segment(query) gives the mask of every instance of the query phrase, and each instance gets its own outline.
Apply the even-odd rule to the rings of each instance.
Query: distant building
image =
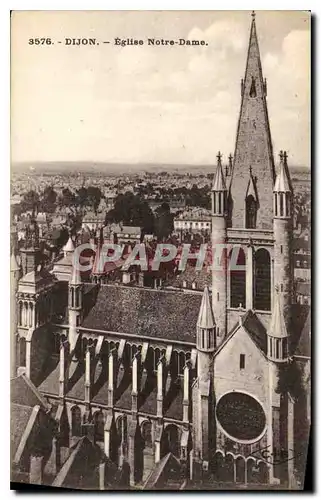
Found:
[[[82,222],[82,227],[83,229],[88,228],[92,231],[92,230],[96,230],[104,225],[105,221],[105,214],[98,213],[96,214],[93,212],[89,212],[83,217]]]
[[[196,208],[191,208],[184,211],[176,217],[174,219],[174,232],[177,234],[191,233],[192,234],[209,234],[211,229],[211,211],[203,208],[195,207]]]

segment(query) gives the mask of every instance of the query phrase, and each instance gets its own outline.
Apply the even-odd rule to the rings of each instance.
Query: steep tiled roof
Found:
[[[11,457],[11,461],[13,461],[20,443],[23,435],[25,431],[30,418],[33,411],[32,407],[21,405],[15,403],[11,404],[10,413],[10,420],[11,442],[10,451]]]
[[[181,467],[180,463],[176,457],[172,453],[168,453],[157,463],[149,476],[144,484],[143,488],[144,490],[159,489],[169,489],[165,487],[169,481],[173,487],[172,482],[174,478],[177,482],[177,490],[183,482],[180,478]]]
[[[72,450],[68,458],[60,470],[53,483],[52,486],[57,487],[63,487],[81,489],[99,489],[99,474],[98,467],[102,460],[104,460],[108,468],[108,472],[107,476],[110,483],[117,480],[118,474],[117,466],[110,460],[105,458],[103,453],[99,446],[93,444],[86,436],[81,438]]]
[[[311,314],[309,311],[309,313],[302,331],[301,334],[299,341],[295,350],[294,356],[298,356],[311,357]]]
[[[48,405],[32,382],[24,375],[19,375],[21,376],[11,379],[10,390],[11,404],[17,404],[27,406],[31,408],[37,405],[41,406],[42,408],[47,409]]]
[[[82,327],[89,329],[126,333],[138,336],[148,336],[169,339],[176,339],[180,341],[195,342],[196,325],[201,301],[201,295],[196,293],[188,293],[173,291],[166,291],[110,285],[102,285],[97,297],[96,303],[82,323]]]

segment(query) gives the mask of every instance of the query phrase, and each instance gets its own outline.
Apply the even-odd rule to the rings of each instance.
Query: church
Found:
[[[71,450],[84,435],[91,436],[106,458],[120,470],[128,470],[128,488],[217,489],[254,486],[263,488],[302,489],[310,422],[310,318],[307,306],[294,303],[292,240],[293,192],[286,152],[281,151],[275,166],[267,107],[267,81],[263,78],[255,18],[253,13],[251,24],[245,75],[241,82],[241,102],[234,155],[228,171],[223,172],[222,155],[218,154],[211,194],[211,225],[213,257],[215,262],[215,246],[224,244],[227,249],[219,266],[213,266],[210,283],[201,290],[176,290],[166,287],[151,289],[139,283],[110,283],[99,280],[85,280],[71,263],[75,245],[69,240],[57,274],[39,268],[39,237],[36,223],[29,227],[19,266],[15,255],[11,256],[12,350],[12,378],[23,377],[32,382],[50,410],[55,422],[50,459],[44,457],[40,466],[53,481],[67,460]],[[229,267],[230,250],[239,246],[238,268]],[[28,470],[26,460],[21,466]]]

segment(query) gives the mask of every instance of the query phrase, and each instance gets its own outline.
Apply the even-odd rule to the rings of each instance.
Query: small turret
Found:
[[[217,156],[217,166],[211,193],[212,199],[212,258],[213,262],[212,269],[212,308],[215,315],[216,323],[216,343],[219,344],[221,339],[225,337],[227,320],[226,312],[227,302],[227,268],[226,251],[225,247],[227,238],[227,190],[222,167],[222,156],[220,151]]]
[[[197,322],[197,349],[203,351],[210,352],[214,351],[215,347],[215,323],[212,310],[208,287],[206,286],[203,293],[201,305]]]
[[[274,304],[270,326],[268,332],[268,341],[267,352],[268,358],[275,362],[280,363],[287,362],[289,354],[288,343],[288,333],[286,324],[283,312],[283,308],[281,302],[281,297],[277,286],[275,290]]]
[[[274,237],[274,283],[278,288],[282,297],[282,305],[285,322],[288,332],[291,328],[291,306],[293,298],[293,267],[292,248],[293,226],[293,192],[287,162],[287,156],[286,152],[280,151],[280,163],[279,170],[274,187],[274,217],[273,221]]]
[[[69,316],[69,338],[70,350],[73,351],[78,337],[77,331],[77,327],[80,326],[81,319],[81,315],[83,303],[83,286],[80,273],[78,267],[74,265],[73,267],[72,274],[69,284],[69,304],[68,308]]]
[[[73,254],[75,247],[71,237],[71,235],[69,235],[69,238],[67,242],[63,247],[64,257],[67,257],[67,255],[72,254]]]
[[[217,167],[216,172],[214,178],[212,189],[212,215],[224,217],[226,211],[227,205],[226,198],[227,200],[227,192],[222,166],[222,156],[220,151],[217,156]]]
[[[280,151],[280,167],[279,172],[276,179],[274,187],[274,218],[291,218],[292,214],[292,207],[293,189],[291,183],[287,162],[287,155],[286,151]]]

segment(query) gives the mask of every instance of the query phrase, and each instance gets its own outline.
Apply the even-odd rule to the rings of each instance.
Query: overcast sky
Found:
[[[12,161],[88,161],[145,163],[215,164],[218,149],[226,156],[234,150],[236,130],[240,101],[240,80],[244,75],[251,19],[250,11],[160,12],[22,12],[14,13],[12,23]],[[302,12],[277,12],[257,11],[256,21],[263,71],[268,83],[268,107],[275,155],[281,149],[288,150],[290,164],[310,166],[310,27],[309,14]],[[201,47],[154,47],[148,46],[118,47],[101,43],[97,46],[70,47],[56,42],[67,37],[93,37],[100,41],[113,40],[116,36],[127,38],[135,37],[145,40],[150,37],[204,39],[209,45]],[[33,37],[51,37],[56,43],[51,46],[29,46],[28,39]]]

